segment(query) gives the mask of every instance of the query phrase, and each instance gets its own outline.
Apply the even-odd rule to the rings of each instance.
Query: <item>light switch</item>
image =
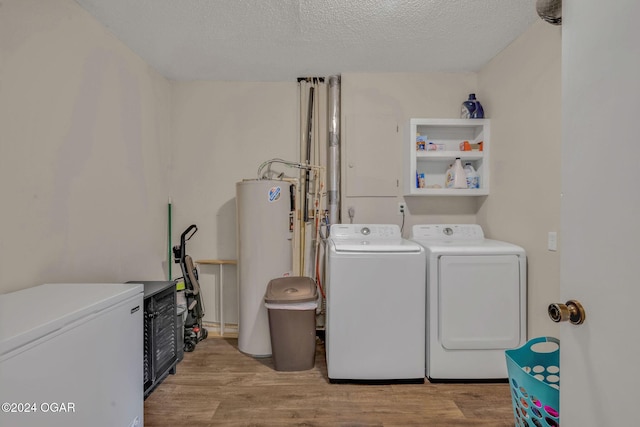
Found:
[[[551,251],[557,251],[557,232],[548,232],[548,250]]]

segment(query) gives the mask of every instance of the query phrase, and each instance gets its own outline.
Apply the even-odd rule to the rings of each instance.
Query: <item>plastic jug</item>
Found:
[[[474,189],[479,189],[479,175],[477,172],[469,162],[466,162],[464,168],[466,176],[467,188]]]
[[[454,182],[454,175],[453,166],[451,163],[448,168],[445,175],[446,176],[445,181],[445,188],[453,188]]]
[[[472,118],[473,113],[474,114],[476,106],[475,101],[475,94],[469,94],[469,99],[463,102],[461,108],[461,118],[464,119],[468,119]]]
[[[484,118],[484,111],[482,106],[480,102],[476,99],[475,102],[475,109],[471,116],[471,118],[480,119]],[[475,94],[474,97],[475,99]]]
[[[476,98],[475,93],[471,93],[466,101],[462,102],[461,113],[461,118],[465,119],[476,118],[484,118],[484,111],[482,106]]]
[[[453,188],[458,189],[464,189],[468,188],[467,185],[466,175],[463,167],[460,158],[456,158],[454,163],[453,170],[454,177],[453,178]]]

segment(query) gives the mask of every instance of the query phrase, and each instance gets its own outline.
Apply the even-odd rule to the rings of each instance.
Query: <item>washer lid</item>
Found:
[[[340,240],[332,240],[336,252],[355,252],[378,253],[387,253],[391,252],[398,253],[418,253],[422,250],[420,245],[414,242],[400,238],[391,240],[387,239],[383,240],[378,239]]]
[[[336,224],[331,226],[330,231],[330,238],[334,246],[336,252],[359,252],[376,253],[400,252],[404,253],[411,252],[419,252],[422,250],[420,245],[402,238],[400,227],[395,224]]]

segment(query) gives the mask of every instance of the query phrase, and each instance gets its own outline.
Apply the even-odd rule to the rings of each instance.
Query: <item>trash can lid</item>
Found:
[[[268,284],[265,297],[265,303],[292,303],[314,301],[317,297],[317,290],[315,282],[310,277],[294,276],[284,277],[271,280]]]

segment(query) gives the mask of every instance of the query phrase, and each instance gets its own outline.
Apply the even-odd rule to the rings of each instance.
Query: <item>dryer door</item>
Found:
[[[507,349],[520,345],[521,318],[521,305],[519,260],[517,255],[470,255],[456,256],[440,256],[439,263],[439,290],[438,306],[439,340],[444,348],[453,350],[464,349]]]

